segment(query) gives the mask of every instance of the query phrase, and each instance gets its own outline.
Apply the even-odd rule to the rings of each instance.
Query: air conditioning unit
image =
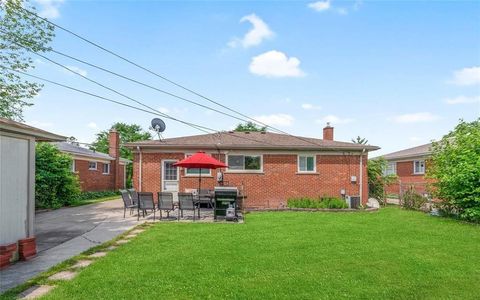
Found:
[[[347,196],[346,199],[346,203],[347,203],[349,208],[354,209],[358,209],[360,206],[360,196]]]

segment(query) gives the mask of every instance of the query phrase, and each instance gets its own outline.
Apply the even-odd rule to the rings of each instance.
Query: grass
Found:
[[[156,224],[127,244],[123,245],[81,272],[73,281],[58,283],[58,287],[47,295],[46,299],[119,299],[142,298],[184,299],[225,298],[248,299],[281,298],[285,299],[338,298],[391,299],[436,299],[441,298],[478,299],[478,283],[480,279],[480,227],[448,219],[433,217],[417,212],[388,207],[376,213],[316,213],[294,212],[254,213],[248,215],[245,224],[180,223],[174,222]]]
[[[122,197],[118,195],[112,195],[114,196],[109,196],[98,198],[90,199],[86,199],[78,200],[69,205],[69,207],[74,207],[91,204],[102,202],[118,199]]]

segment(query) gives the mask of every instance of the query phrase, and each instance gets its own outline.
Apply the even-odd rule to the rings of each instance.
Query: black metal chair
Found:
[[[140,211],[142,211],[143,215],[144,218],[148,210],[152,210],[154,214],[154,219],[155,221],[155,216],[156,208],[155,203],[153,197],[153,193],[151,192],[138,192],[138,211],[137,220],[139,220]]]
[[[169,212],[174,210],[174,208],[173,193],[169,192],[158,192],[158,209],[160,212],[160,219],[162,219],[162,210],[166,211],[167,213],[167,218],[169,218]]]
[[[126,216],[126,210],[129,209],[130,209],[130,216],[132,213],[133,209],[137,207],[137,206],[133,204],[129,194],[127,190],[120,190],[122,198],[124,205],[124,219]]]
[[[195,216],[196,206],[194,202],[193,194],[191,193],[178,193],[179,207],[180,212],[179,216],[181,215],[182,219],[183,217],[183,212],[184,210],[188,210],[193,211],[193,219],[195,222]],[[179,219],[179,217],[176,218]]]
[[[130,197],[132,201],[132,205],[138,205],[138,192],[134,189],[132,188],[127,190],[130,195]]]
[[[202,204],[206,204],[207,208],[212,208],[213,210],[213,196],[212,192],[208,189],[200,189],[198,193],[198,197],[197,201],[198,207],[196,208],[200,209]]]

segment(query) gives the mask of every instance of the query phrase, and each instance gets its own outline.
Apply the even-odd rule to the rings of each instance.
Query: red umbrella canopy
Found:
[[[174,166],[181,167],[189,168],[210,169],[225,168],[229,166],[209,155],[205,154],[205,152],[198,152],[193,155],[189,157],[174,164]]]

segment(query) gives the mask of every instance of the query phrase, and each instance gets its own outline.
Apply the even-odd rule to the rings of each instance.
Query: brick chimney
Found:
[[[325,128],[323,128],[323,139],[325,140],[329,140],[333,141],[334,139],[334,127],[330,126],[330,122],[327,122],[327,124]]]
[[[114,189],[117,190],[123,188],[123,183],[122,185],[123,177],[121,176],[120,155],[120,140],[119,133],[115,129],[111,129],[109,133],[109,155],[115,159],[111,165],[111,173],[113,176],[114,185]]]

